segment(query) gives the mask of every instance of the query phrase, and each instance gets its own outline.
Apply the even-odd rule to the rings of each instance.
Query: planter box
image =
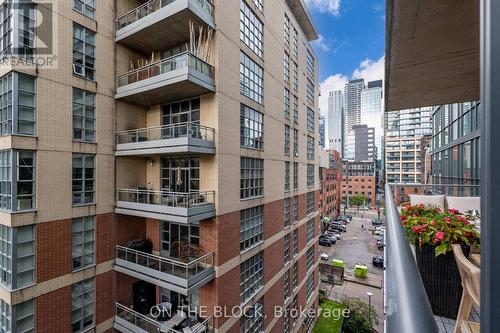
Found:
[[[463,289],[462,288],[460,276],[452,250],[446,254],[435,257],[435,253],[434,246],[424,245],[421,250],[417,244],[415,247],[417,265],[428,297],[434,314],[440,316],[453,319],[456,319],[459,309]],[[468,257],[470,247],[462,249],[466,257]]]

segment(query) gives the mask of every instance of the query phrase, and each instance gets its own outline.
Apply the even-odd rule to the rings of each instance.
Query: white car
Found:
[[[327,255],[329,254],[323,253],[320,254],[320,259],[323,260],[327,261],[329,256]]]

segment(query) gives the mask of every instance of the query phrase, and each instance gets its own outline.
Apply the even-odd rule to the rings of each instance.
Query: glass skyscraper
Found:
[[[382,80],[368,82],[367,87],[361,91],[361,124],[365,124],[369,127],[374,128],[375,132],[374,136],[375,140],[375,145],[377,149],[377,155],[382,157],[383,137],[384,133],[382,104],[383,88]]]

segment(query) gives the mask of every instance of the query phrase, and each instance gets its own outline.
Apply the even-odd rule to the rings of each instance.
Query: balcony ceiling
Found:
[[[480,99],[479,74],[479,0],[387,0],[386,48],[385,97],[386,110],[391,111],[423,106],[431,106],[462,101],[471,101]]]

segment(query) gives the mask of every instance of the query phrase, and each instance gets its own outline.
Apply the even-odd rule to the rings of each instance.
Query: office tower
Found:
[[[375,129],[366,125],[355,125],[349,133],[347,138],[348,144],[346,148],[345,153],[344,159],[358,161],[377,160],[377,149],[375,143]]]
[[[348,142],[349,138],[347,137],[353,126],[361,124],[361,92],[365,86],[364,79],[357,79],[355,80],[351,80],[346,83],[344,87],[344,95],[343,99],[344,105],[344,126],[343,131],[345,140],[343,144],[345,149],[349,143]]]
[[[382,103],[383,93],[383,84],[382,80],[368,82],[367,86],[361,91],[361,124],[364,124],[375,129],[375,144],[379,157],[382,156],[384,131]]]
[[[319,143],[320,147],[325,147],[325,118],[322,116],[320,116],[319,119]]]
[[[386,182],[391,183],[421,183],[421,137],[432,135],[432,128],[431,117],[434,107],[423,107],[385,113],[385,129],[386,133],[385,142],[385,162]]]
[[[431,172],[432,182],[438,184],[466,184],[480,185],[480,150],[479,145],[481,130],[480,131],[481,108],[479,102],[463,102],[444,105],[435,108],[432,114],[432,138],[430,147],[430,151],[432,162],[432,168]],[[474,188],[472,195],[478,195],[478,188]]]
[[[343,94],[341,90],[329,92],[328,101],[328,126],[329,148],[337,150],[343,157],[343,149],[344,151],[343,143],[344,131],[343,133],[344,123],[344,105]]]
[[[2,3],[2,31],[9,31],[13,42],[2,53],[31,60],[44,54],[33,30],[26,32],[51,16],[54,20],[57,66],[49,67],[2,62],[3,111],[2,124],[2,192],[0,305],[2,309],[1,331],[10,332],[207,332],[209,328],[219,332],[298,331],[312,327],[314,317],[265,320],[260,314],[281,306],[287,308],[316,308],[318,291],[317,255],[319,178],[315,154],[318,150],[318,61],[309,43],[318,35],[303,2],[298,0],[276,1],[245,0],[201,1],[160,1],[143,5],[135,1],[91,1],[71,0],[53,4],[6,2]],[[250,308],[246,315],[214,316],[214,306],[230,308],[242,305]],[[283,154],[286,143],[283,131],[288,126],[293,135],[295,154]],[[282,77],[266,81],[275,72],[283,73]],[[278,54],[284,61],[272,61]]]

